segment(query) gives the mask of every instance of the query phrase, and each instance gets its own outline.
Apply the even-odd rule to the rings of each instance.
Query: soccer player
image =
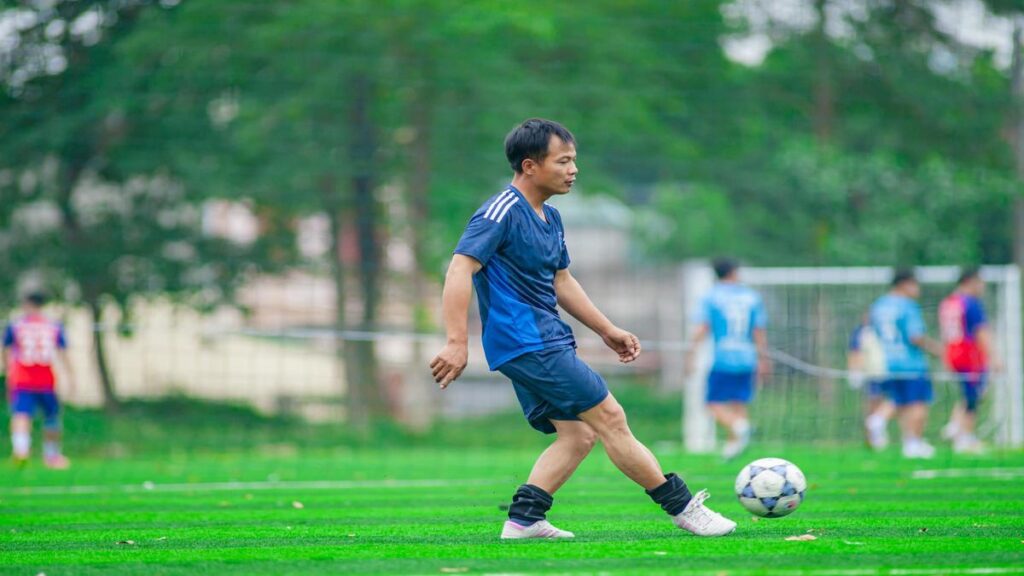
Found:
[[[949,368],[959,375],[963,399],[954,406],[949,422],[943,429],[943,438],[953,441],[954,452],[964,453],[979,452],[984,448],[975,434],[977,408],[986,386],[986,377],[992,355],[992,336],[981,299],[984,294],[985,286],[977,267],[962,271],[955,291],[940,304],[939,311],[940,331],[945,348],[945,358]]]
[[[864,428],[868,445],[875,450],[882,450],[888,446],[889,440],[887,429],[889,421],[895,416],[896,407],[885,395],[882,389],[885,374],[887,370],[883,351],[877,335],[871,327],[869,314],[864,314],[861,323],[851,332],[847,353],[847,366],[850,374],[849,379],[851,387],[858,390],[867,384]]]
[[[881,342],[885,355],[888,374],[881,387],[896,406],[902,435],[902,455],[907,458],[930,458],[934,456],[934,447],[925,440],[923,434],[933,396],[926,353],[939,357],[943,351],[939,343],[925,335],[925,325],[917,299],[920,294],[920,287],[911,269],[899,269],[894,273],[889,292],[875,301],[870,310],[871,325]],[[884,420],[877,410],[868,419],[869,435],[883,434]]]
[[[32,420],[38,407],[44,414],[44,433],[43,460],[46,467],[54,469],[67,469],[71,463],[61,452],[62,433],[59,402],[55,392],[55,378],[53,367],[57,360],[62,363],[68,376],[68,388],[73,389],[71,366],[67,359],[65,338],[62,326],[44,315],[42,309],[46,302],[46,296],[40,292],[30,292],[23,299],[23,315],[8,325],[4,333],[3,343],[12,414],[11,423],[12,458],[17,465],[24,465],[30,456]]]
[[[443,314],[448,343],[430,363],[434,379],[443,390],[461,375],[468,361],[467,311],[475,285],[483,327],[482,341],[488,365],[511,380],[527,421],[539,432],[556,435],[553,443],[539,456],[526,482],[515,491],[500,538],[572,538],[573,533],[554,527],[545,519],[556,493],[600,439],[611,461],[670,515],[677,526],[700,536],[721,536],[732,532],[737,524],[704,507],[707,491],[693,495],[677,474],[664,474],[654,455],[632,435],[623,408],[609,392],[604,379],[576,356],[573,332],[558,314],[557,305],[598,334],[624,364],[634,361],[641,353],[638,337],[616,326],[598,310],[568,269],[570,263],[560,213],[544,201],[570,192],[578,174],[574,136],[563,126],[548,120],[530,118],[512,130],[505,139],[505,153],[514,173],[511,185],[485,202],[472,217],[454,251],[443,289]]]
[[[722,454],[725,459],[732,459],[744,451],[749,443],[751,428],[747,406],[754,396],[755,379],[770,374],[771,365],[767,354],[766,315],[761,296],[754,290],[740,283],[738,262],[727,258],[718,258],[712,264],[718,282],[703,299],[698,317],[698,324],[686,360],[687,372],[692,371],[697,347],[710,333],[714,342],[714,360],[708,376],[706,400],[709,409],[716,421],[726,431],[727,439]]]

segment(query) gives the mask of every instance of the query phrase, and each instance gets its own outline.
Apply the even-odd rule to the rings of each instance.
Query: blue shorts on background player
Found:
[[[514,172],[512,184],[486,201],[473,215],[457,245],[446,276],[442,299],[447,343],[430,364],[433,376],[443,390],[459,377],[468,362],[467,309],[475,286],[483,329],[483,348],[490,369],[500,371],[511,380],[527,420],[534,429],[557,437],[536,462],[526,482],[515,491],[501,535],[502,539],[574,537],[574,533],[554,527],[546,518],[555,494],[600,439],[610,459],[646,492],[672,518],[677,527],[701,536],[720,536],[733,532],[736,524],[705,507],[706,490],[693,495],[679,475],[664,474],[655,456],[632,435],[624,412],[600,376],[576,356],[574,334],[558,313],[559,306],[601,337],[625,364],[638,358],[641,346],[636,336],[614,325],[597,309],[568,269],[570,262],[560,213],[545,201],[570,192],[577,175],[575,140],[569,131],[555,122],[531,118],[514,129],[505,139],[506,156]]]
[[[770,369],[765,331],[767,320],[762,298],[757,292],[739,282],[739,264],[732,259],[718,258],[712,262],[717,281],[711,291],[703,298],[695,319],[696,328],[686,360],[687,372],[692,371],[696,351],[701,343],[710,335],[713,343],[713,359],[707,382],[706,402],[711,413],[728,438],[722,452],[724,458],[731,459],[745,450],[749,443],[751,431],[748,409],[749,402],[753,399],[756,379],[767,374]]]

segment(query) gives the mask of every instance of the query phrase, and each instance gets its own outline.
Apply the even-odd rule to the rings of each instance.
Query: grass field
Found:
[[[500,542],[497,537],[512,490],[524,479],[536,452],[475,449],[294,450],[280,446],[260,452],[118,459],[83,458],[69,472],[46,471],[37,464],[18,471],[8,465],[0,475],[0,574],[249,574],[642,573],[735,575],[772,573],[854,575],[887,574],[1024,574],[1024,453],[1006,453],[963,459],[943,452],[932,462],[909,463],[892,454],[874,456],[855,446],[843,450],[754,448],[748,456],[777,455],[790,458],[805,470],[810,486],[805,504],[787,519],[753,521],[732,497],[732,481],[740,465],[678,453],[666,445],[656,450],[666,467],[683,473],[693,488],[708,487],[713,496],[708,505],[740,522],[736,534],[722,539],[697,539],[676,529],[640,490],[618,474],[598,448],[558,496],[550,520],[578,535],[574,541]],[[786,536],[815,535],[815,541],[786,541]]]

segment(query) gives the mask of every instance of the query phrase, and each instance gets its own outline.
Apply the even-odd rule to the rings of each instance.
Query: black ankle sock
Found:
[[[513,497],[513,501],[509,508],[508,513],[510,520],[524,527],[546,518],[546,513],[551,507],[553,503],[553,497],[541,488],[530,484],[523,484],[517,490]]]
[[[646,490],[646,493],[670,515],[675,516],[684,510],[692,498],[691,494],[684,481],[673,472],[665,476],[667,482],[651,490]]]

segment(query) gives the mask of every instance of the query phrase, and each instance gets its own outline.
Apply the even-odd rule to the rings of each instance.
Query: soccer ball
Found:
[[[740,503],[750,512],[761,517],[773,518],[785,516],[793,512],[803,501],[807,483],[804,475],[800,469],[790,462],[779,458],[761,458],[750,463],[741,470],[735,481],[735,491]]]

